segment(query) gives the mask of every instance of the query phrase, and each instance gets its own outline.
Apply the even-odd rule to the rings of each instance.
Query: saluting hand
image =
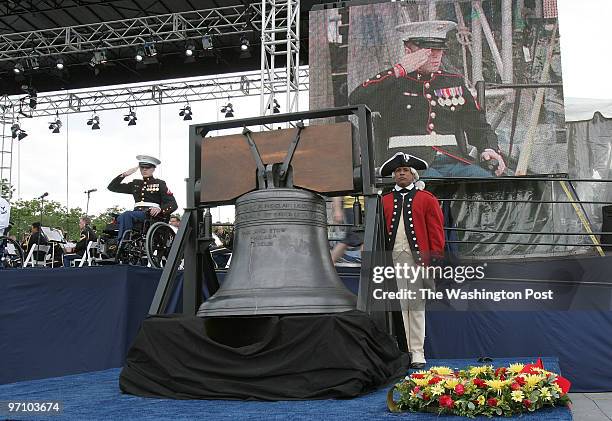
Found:
[[[139,168],[138,166],[135,167],[130,169],[126,171],[122,174],[125,178],[126,177],[135,173]]]
[[[501,155],[493,150],[491,149],[485,149],[480,158],[484,161],[488,161],[494,159],[498,161],[498,166],[495,172],[495,176],[501,176],[506,169],[506,165]]]
[[[420,49],[414,52],[406,53],[400,61],[399,64],[404,68],[407,73],[410,73],[415,71],[425,64],[429,59],[432,53],[431,49]]]

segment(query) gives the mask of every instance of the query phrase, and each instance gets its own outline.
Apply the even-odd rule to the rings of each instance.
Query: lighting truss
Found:
[[[274,111],[273,103],[278,103],[277,97],[285,97],[285,112],[293,112],[298,111],[298,98],[301,82],[301,74],[299,61],[300,43],[300,0],[262,0],[261,13],[262,18],[261,37],[261,76],[262,83],[260,92],[260,112],[262,116]],[[284,57],[287,69],[281,77],[277,70],[277,57]]]
[[[11,115],[22,109],[22,117],[54,116],[57,114],[90,113],[116,109],[135,108],[164,104],[181,103],[221,99],[225,100],[229,97],[254,96],[259,95],[262,87],[259,71],[233,75],[210,76],[194,79],[170,82],[161,82],[150,84],[134,85],[116,88],[79,90],[70,92],[62,91],[54,93],[38,93],[37,100],[37,105],[35,109],[23,109],[24,96],[2,96],[2,114]],[[299,69],[300,75],[298,88],[303,91],[308,90],[308,67],[304,66]],[[279,80],[284,80],[286,76],[286,69],[275,69],[275,77]]]

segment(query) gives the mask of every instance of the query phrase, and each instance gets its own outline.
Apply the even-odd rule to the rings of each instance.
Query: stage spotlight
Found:
[[[137,68],[143,68],[147,65],[154,64],[158,63],[157,55],[157,51],[154,43],[150,42],[145,42],[142,47],[138,48],[135,58],[137,62],[138,66]]]
[[[225,118],[233,118],[234,116],[234,112],[232,104],[229,101],[227,104],[222,107],[220,111],[225,114]]]
[[[20,63],[16,63],[13,69],[13,70],[15,74],[19,74],[23,73],[24,69],[23,65]]]
[[[191,41],[190,41],[186,44],[185,51],[185,55],[189,57],[193,56],[195,50],[195,46],[193,42]]]
[[[213,41],[212,36],[208,35],[204,35],[202,38],[202,45],[204,50],[212,50],[213,48]]]
[[[144,50],[141,48],[137,50],[137,52],[135,56],[135,60],[138,62],[142,62],[142,61],[144,57]]]
[[[56,62],[56,68],[59,70],[63,70],[64,66],[64,62],[62,58],[58,58]]]
[[[25,58],[27,68],[29,68],[33,70],[38,70],[40,67],[38,57],[33,53],[34,54],[30,56]]]
[[[179,116],[183,117],[183,119],[184,121],[188,120],[192,120],[192,114],[193,114],[189,105],[188,103],[185,107],[180,110],[179,115]]]
[[[27,133],[23,130],[20,128],[20,124],[17,122],[18,123],[14,123],[11,127],[12,139],[18,138],[16,139],[21,140],[27,137]]]
[[[145,42],[143,46],[143,49],[146,56],[151,57],[156,56],[157,54],[156,48],[154,43],[150,42]]]
[[[62,123],[60,119],[59,120],[59,115],[57,111],[56,113],[56,117],[55,121],[49,123],[49,130],[50,130],[55,134],[60,133],[60,128],[62,127]]]
[[[124,121],[128,122],[128,126],[132,126],[136,125],[137,118],[136,116],[136,112],[130,108],[129,113],[125,115],[124,116]]]
[[[194,54],[196,48],[192,41],[187,41],[185,47],[185,58],[184,63],[187,64],[196,62]]]
[[[275,113],[280,113],[280,105],[274,97],[273,102],[273,104],[269,105],[268,104],[268,109],[272,108],[272,112]]]
[[[202,38],[202,46],[203,50],[201,56],[204,57],[214,57],[215,55],[214,51],[214,46],[213,37],[210,35],[204,35]]]
[[[249,40],[245,37],[247,36],[242,36],[241,39],[241,45],[240,47],[242,51],[246,51],[249,50],[250,44]]]
[[[22,84],[21,88],[23,92],[27,93],[28,104],[31,109],[36,109],[37,105],[37,91],[33,86],[26,84]]]
[[[99,116],[97,116],[95,112],[94,113],[90,119],[88,120],[86,124],[91,127],[92,130],[99,130],[100,128],[100,121]]]
[[[107,59],[106,52],[103,50],[96,50],[94,52],[89,64],[91,65],[89,66],[95,67],[100,64],[104,64],[107,63]]]
[[[240,48],[241,52],[239,57],[241,58],[239,59],[246,59],[251,58],[250,47],[250,42],[247,37],[243,35],[241,38],[241,43]]]

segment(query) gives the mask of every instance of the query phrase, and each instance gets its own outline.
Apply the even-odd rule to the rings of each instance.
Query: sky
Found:
[[[193,121],[184,121],[177,115],[183,104],[143,107],[137,110],[138,124],[129,128],[123,120],[124,110],[106,111],[100,112],[101,130],[92,131],[85,123],[92,115],[83,113],[60,116],[63,126],[60,134],[52,134],[47,127],[52,118],[44,117],[21,122],[29,136],[15,145],[13,180],[21,199],[32,199],[48,191],[48,198],[68,206],[86,208],[86,189],[98,189],[91,196],[88,214],[96,214],[114,205],[129,208],[134,204],[131,195],[111,193],[105,188],[113,177],[137,164],[135,158],[136,154],[150,154],[160,158],[162,162],[154,175],[165,180],[177,199],[180,209],[185,208],[185,180],[188,172],[188,124],[215,121],[224,117],[219,111],[226,100],[192,102]],[[558,0],[564,91],[564,97],[608,99],[612,102],[612,79],[608,75],[612,60],[605,30],[612,15],[612,0]],[[236,118],[252,117],[259,114],[259,97],[232,98]],[[212,210],[214,221],[233,221],[232,207]],[[300,111],[308,108],[308,92],[300,92]]]

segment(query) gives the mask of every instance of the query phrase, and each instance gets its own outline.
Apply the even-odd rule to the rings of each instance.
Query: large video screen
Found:
[[[555,0],[513,0],[510,7],[500,0],[466,1],[440,0],[436,1],[415,0],[399,2],[382,2],[310,11],[310,109],[316,109],[353,104],[365,104],[372,110],[375,136],[375,162],[378,166],[398,151],[410,153],[428,161],[429,169],[422,175],[432,177],[485,177],[566,173],[568,164],[557,13]]]

